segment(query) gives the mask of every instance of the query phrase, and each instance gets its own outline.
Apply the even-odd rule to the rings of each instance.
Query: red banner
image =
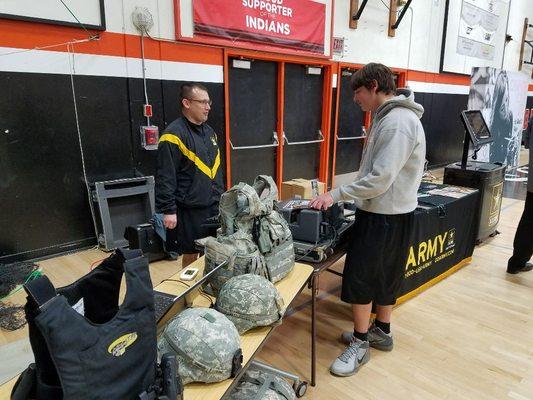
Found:
[[[310,0],[193,0],[194,16],[194,34],[221,37],[233,40],[238,40],[284,47],[296,50],[324,54],[325,20],[325,4]]]

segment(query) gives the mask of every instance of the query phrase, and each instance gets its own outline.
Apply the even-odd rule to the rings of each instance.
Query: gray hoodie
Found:
[[[363,154],[359,172],[354,182],[332,190],[331,194],[335,202],[342,200],[355,200],[356,206],[365,211],[381,214],[401,214],[413,211],[417,205],[417,193],[423,173],[426,153],[425,135],[420,119],[424,111],[422,106],[414,102],[414,93],[408,89],[399,89],[396,96],[385,102],[375,111],[370,131]]]

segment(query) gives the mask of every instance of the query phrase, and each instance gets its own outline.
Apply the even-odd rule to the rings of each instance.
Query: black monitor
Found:
[[[466,130],[469,134],[471,140],[475,148],[477,149],[483,145],[492,142],[491,134],[482,114],[480,110],[468,110],[461,113],[462,120]]]
[[[468,167],[467,162],[470,142],[472,142],[474,149],[474,153],[471,157],[475,160],[477,157],[477,151],[484,145],[492,142],[491,133],[480,110],[461,111],[461,118],[465,128],[465,134],[463,146],[463,152],[461,166],[464,169]]]

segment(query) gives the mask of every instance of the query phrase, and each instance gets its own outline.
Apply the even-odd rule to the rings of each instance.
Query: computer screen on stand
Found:
[[[490,131],[480,110],[471,110],[469,111],[464,111],[466,122],[465,127],[469,132],[474,143],[474,145],[481,145],[492,142],[491,135]]]
[[[473,144],[475,153],[484,145],[492,142],[491,133],[480,110],[470,110],[461,112],[461,118],[465,129],[465,133],[462,162],[461,166],[466,169],[467,164],[469,145],[470,141]]]

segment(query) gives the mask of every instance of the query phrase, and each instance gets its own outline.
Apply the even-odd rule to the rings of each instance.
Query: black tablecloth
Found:
[[[400,290],[399,297],[406,295],[440,276],[472,255],[475,244],[476,235],[475,212],[477,206],[479,194],[477,190],[471,189],[469,193],[464,193],[463,197],[457,198],[440,195],[429,194],[432,190],[445,188],[449,186],[426,183],[422,183],[419,192],[419,206],[415,212],[415,226],[410,246],[407,250],[409,255],[405,271],[405,279]]]

